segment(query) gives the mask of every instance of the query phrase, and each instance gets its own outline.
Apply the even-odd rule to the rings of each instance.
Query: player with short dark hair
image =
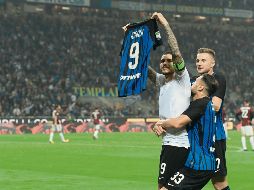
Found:
[[[166,129],[171,128],[179,129],[180,128],[186,128],[188,132],[188,136],[190,143],[190,150],[188,154],[188,157],[183,167],[170,177],[165,186],[160,189],[181,190],[192,189],[197,190],[202,189],[209,181],[213,175],[216,169],[216,165],[214,149],[215,139],[216,125],[215,114],[216,114],[209,96],[215,92],[218,84],[215,78],[208,74],[204,74],[196,79],[194,83],[191,88],[193,100],[187,110],[182,113],[179,117],[174,118],[170,118],[166,120],[162,120],[156,123],[154,130],[157,135],[162,135]]]
[[[160,70],[162,74],[157,73],[154,69],[149,66],[148,71],[148,77],[154,84],[160,88],[159,97],[159,116],[161,120],[163,119],[175,117],[179,116],[183,111],[187,109],[190,103],[191,91],[190,78],[183,59],[180,52],[177,41],[170,26],[168,22],[161,13],[155,13],[151,16],[154,18],[161,24],[167,35],[167,41],[170,51],[165,52],[161,57],[160,62]],[[189,144],[188,135],[186,129],[167,129],[162,136],[162,147],[161,151],[159,168],[158,185],[158,189],[166,185],[166,184],[169,179],[178,169],[182,168],[187,158],[188,153],[189,149]]]
[[[253,128],[251,122],[253,118],[254,114],[254,113],[250,105],[248,100],[244,100],[243,104],[238,110],[236,114],[236,117],[238,121],[241,121],[241,137],[242,147],[244,151],[247,151],[246,140],[246,136],[250,137],[250,142],[252,150],[254,150],[254,145],[253,132]]]
[[[215,52],[213,49],[207,48],[201,48],[197,50],[196,63],[197,72],[202,75],[206,73],[207,73],[214,76],[218,82],[218,87],[216,91],[212,96],[212,100],[216,113],[216,140],[215,145],[217,165],[217,170],[213,178],[212,177],[212,182],[216,190],[230,190],[226,177],[227,175],[226,158],[225,153],[226,155],[226,134],[224,129],[222,117],[223,103],[225,95],[226,89],[226,81],[225,77],[221,74],[216,72],[215,74],[213,67],[214,68],[216,62],[215,57]]]

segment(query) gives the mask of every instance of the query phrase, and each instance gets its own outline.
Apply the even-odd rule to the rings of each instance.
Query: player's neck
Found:
[[[174,76],[174,74],[168,74],[166,75],[165,76],[165,81],[168,82],[172,80]]]
[[[210,70],[209,70],[208,74],[211,75],[215,74],[214,73],[213,69],[212,69]]]

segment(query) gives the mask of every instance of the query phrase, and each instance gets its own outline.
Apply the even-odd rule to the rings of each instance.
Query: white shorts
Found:
[[[96,130],[100,130],[100,125],[98,124],[96,124],[95,127]]]
[[[51,128],[51,129],[54,133],[55,131],[58,132],[62,132],[62,125],[61,124],[55,125],[53,124]]]
[[[253,136],[253,127],[251,126],[242,126],[241,129],[241,134],[244,136]]]

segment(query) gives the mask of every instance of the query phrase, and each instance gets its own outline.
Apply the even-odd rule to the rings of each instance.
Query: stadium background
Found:
[[[242,103],[243,98],[253,100],[253,89],[250,83],[254,80],[253,49],[253,1],[200,1],[196,0],[168,1],[122,1],[108,0],[104,1],[74,0],[47,0],[5,1],[1,0],[1,11],[0,19],[1,27],[1,57],[0,94],[1,100],[0,113],[1,117],[12,116],[50,116],[52,104],[60,104],[66,107],[66,112],[75,117],[82,116],[89,116],[95,104],[100,104],[105,116],[158,116],[157,91],[149,82],[147,90],[139,97],[134,97],[139,101],[117,99],[116,84],[119,71],[120,59],[119,54],[123,37],[122,26],[130,22],[140,21],[148,18],[153,11],[162,11],[170,22],[179,43],[180,49],[191,73],[195,74],[195,53],[199,47],[209,47],[215,49],[217,58],[217,69],[226,76],[228,87],[224,105],[227,113],[234,113],[235,109]],[[159,60],[162,52],[167,51],[167,43],[151,54],[151,65],[159,72]],[[135,101],[135,106],[131,105]]]
[[[170,1],[162,0],[123,1],[109,0],[0,0],[0,58],[1,62],[0,77],[0,134],[10,134],[39,133],[33,137],[29,136],[0,136],[1,164],[0,174],[2,178],[1,189],[14,189],[7,177],[15,178],[21,174],[35,180],[32,173],[15,173],[16,168],[21,168],[25,170],[31,166],[27,163],[14,165],[24,158],[29,159],[39,152],[32,152],[28,144],[33,144],[32,148],[44,151],[51,118],[52,105],[61,104],[64,108],[65,130],[69,135],[71,142],[70,147],[81,152],[73,146],[80,147],[84,139],[89,135],[85,133],[93,130],[89,125],[90,113],[98,106],[103,112],[103,131],[150,131],[150,126],[155,122],[158,115],[158,89],[148,82],[147,90],[139,96],[128,98],[118,98],[116,86],[120,63],[119,54],[123,37],[122,26],[130,22],[136,22],[149,18],[154,11],[162,12],[170,22],[189,70],[193,74],[195,74],[195,55],[198,47],[209,47],[216,51],[217,63],[216,68],[226,76],[228,86],[224,103],[226,115],[236,129],[235,112],[245,98],[253,104],[253,95],[254,67],[253,63],[254,47],[254,15],[254,0],[174,0]],[[254,167],[252,162],[253,156],[249,154],[241,155],[246,164],[240,169],[236,165],[240,162],[237,151],[240,147],[240,138],[238,132],[232,131],[230,135],[235,138],[230,142],[229,153],[229,164],[233,164],[230,171],[239,173],[239,175],[231,174],[231,180],[237,189],[242,189],[237,185],[245,181],[245,189],[251,189],[251,179],[245,176],[253,171],[247,168],[247,164]],[[159,156],[159,140],[151,145],[149,133],[147,138],[140,135],[118,134],[103,134],[103,138],[98,147],[108,144],[116,143],[124,139],[132,146],[136,146],[146,150],[138,139],[143,139],[146,146],[152,146],[153,151],[145,157],[154,164],[158,162],[148,156]],[[151,53],[151,66],[159,71],[159,60],[162,53],[167,50],[167,44],[165,44]],[[120,189],[143,189],[138,185],[127,182],[124,187],[119,184]],[[32,189],[39,184],[29,186],[29,181],[25,180],[24,186],[16,189]],[[97,147],[93,142],[88,140],[84,145],[84,149]],[[157,164],[154,170],[149,179],[153,181],[157,173]],[[108,185],[97,188],[86,184],[91,189],[110,189]],[[58,165],[63,166],[69,161],[69,155]],[[145,183],[146,173],[136,178]],[[47,172],[51,168],[38,169],[36,164],[35,170]],[[136,166],[130,164],[130,170],[135,173]],[[56,145],[61,151],[67,151],[62,145]],[[124,155],[128,153],[119,151],[115,156]],[[98,150],[94,159],[102,153]],[[16,160],[12,160],[16,156],[15,151],[19,153]],[[118,177],[128,178],[133,174]],[[49,180],[53,181],[54,175],[50,175]],[[51,189],[51,185],[40,189]],[[137,153],[140,149],[130,150]],[[49,157],[47,164],[53,161]],[[52,185],[56,189],[66,189],[58,187]],[[82,134],[71,134],[73,131]],[[51,148],[52,153],[58,150]],[[78,157],[83,155],[74,154]]]

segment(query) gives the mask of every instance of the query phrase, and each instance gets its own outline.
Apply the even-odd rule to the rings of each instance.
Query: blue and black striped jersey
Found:
[[[226,89],[226,82],[225,78],[222,74],[214,73],[213,75],[217,81],[219,85],[217,90],[216,91],[211,97],[211,100],[213,96],[215,96],[221,99],[222,99],[221,107],[220,108],[218,112],[216,112],[216,140],[221,140],[226,139],[226,136],[223,124],[223,120],[222,115],[223,105]],[[197,77],[198,76],[195,76],[191,78],[191,86],[194,83]]]
[[[187,159],[185,165],[187,167],[196,170],[216,170],[216,166],[215,151],[214,147],[215,139],[216,128],[215,121],[215,111],[213,107],[211,102],[208,97],[204,97],[206,98],[199,99],[192,102],[187,110],[183,114],[188,116],[192,120],[191,124],[187,126],[188,137],[190,144],[190,151]]]
[[[143,22],[130,25],[125,33],[124,41],[123,41],[121,53],[120,52],[121,57],[120,74],[118,80],[118,96],[120,97],[139,94],[146,89],[147,76],[148,72],[148,66],[150,59],[150,51],[153,46],[154,49],[158,46],[162,44],[160,33],[155,19],[150,19]]]
[[[223,108],[223,103],[225,95],[226,89],[226,81],[225,77],[221,74],[220,73],[216,73],[214,74],[213,74],[215,78],[218,82],[218,88],[214,94],[211,96],[216,96],[223,100],[222,101],[221,106],[219,110],[216,114],[216,140],[221,140],[226,139],[226,136],[223,124],[222,112]]]
[[[226,135],[223,123],[222,113],[223,105],[223,101],[219,110],[216,114],[216,140],[221,140],[226,139]]]

